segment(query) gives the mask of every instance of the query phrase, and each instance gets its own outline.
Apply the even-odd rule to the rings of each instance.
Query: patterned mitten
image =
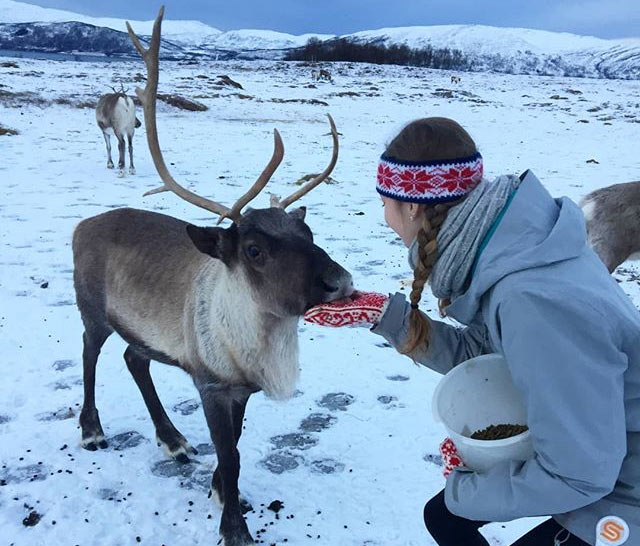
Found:
[[[387,295],[371,292],[354,292],[351,297],[333,302],[320,304],[307,311],[304,316],[305,321],[324,326],[336,327],[372,324],[377,324],[385,310],[389,299]]]
[[[442,457],[444,467],[443,474],[446,479],[456,467],[464,466],[454,442],[450,438],[446,438],[439,446],[439,450]]]

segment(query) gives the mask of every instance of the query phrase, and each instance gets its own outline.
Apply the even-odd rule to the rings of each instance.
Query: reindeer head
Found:
[[[326,252],[314,243],[312,232],[304,221],[305,209],[300,207],[289,213],[279,208],[251,209],[242,216],[242,222],[234,223],[229,229],[200,227],[189,225],[187,229],[189,236],[199,250],[221,261],[232,271],[239,271],[243,279],[247,280],[252,289],[254,297],[261,303],[261,307],[279,316],[298,316],[314,305],[348,296],[353,291],[351,275],[328,256]]]
[[[148,74],[146,89],[135,89],[143,105],[147,139],[155,166],[163,182],[163,186],[150,191],[146,195],[167,191],[171,191],[191,203],[219,215],[218,225],[225,217],[233,220],[232,226],[226,229],[216,227],[203,228],[191,225],[187,227],[188,235],[200,251],[224,263],[226,267],[247,279],[257,299],[270,311],[280,316],[298,316],[314,305],[348,296],[353,292],[351,275],[328,256],[324,250],[314,244],[312,232],[304,222],[306,209],[300,208],[288,213],[284,209],[313,189],[329,176],[337,161],[339,144],[334,120],[329,116],[333,146],[332,158],[327,168],[290,196],[282,200],[272,195],[271,208],[242,210],[263,189],[281,162],[284,154],[284,147],[278,131],[274,130],[274,151],[271,159],[252,187],[230,208],[191,192],[176,182],[168,171],[159,146],[155,115],[159,69],[159,54],[161,23],[164,12],[162,7],[155,22],[149,49],[144,48],[127,22],[127,27],[132,40],[145,61]]]

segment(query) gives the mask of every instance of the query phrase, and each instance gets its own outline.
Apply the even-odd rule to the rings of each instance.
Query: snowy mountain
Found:
[[[67,11],[45,8],[32,4],[10,0],[0,0],[0,23],[28,23],[35,22],[46,23],[75,21],[98,27],[106,27],[118,31],[126,33],[125,19],[93,17]],[[205,42],[218,35],[221,31],[198,21],[176,21],[165,19],[163,23],[163,35],[167,40],[176,41],[187,40],[190,44]],[[130,20],[131,25],[139,35],[150,35],[152,31],[153,20],[145,21]]]
[[[457,50],[462,53],[468,70],[529,74],[560,75],[631,79],[640,79],[640,38],[608,40],[587,36],[530,29],[493,27],[478,25],[445,25],[389,28],[359,32],[341,37],[356,43],[369,43],[383,45],[403,45],[416,50],[427,48]],[[127,55],[134,52],[129,45],[124,19],[91,17],[60,10],[54,10],[12,0],[0,0],[0,49],[43,51],[103,53],[109,55]],[[180,21],[164,20],[163,25],[164,57],[202,56],[221,59],[239,58],[283,58],[289,50],[303,47],[311,37],[322,41],[335,40],[336,36],[312,34],[298,36],[267,30],[235,30],[225,32],[197,21]],[[133,27],[140,36],[150,36],[153,21],[130,21]]]
[[[503,72],[556,75],[569,74],[579,76],[606,77],[629,79],[640,79],[640,38],[631,38],[616,40],[608,40],[595,37],[523,28],[505,28],[480,25],[441,25],[381,29],[355,33],[349,36],[354,42],[393,45],[405,45],[413,49],[421,49],[426,47],[455,49],[461,51],[475,71],[493,70]]]
[[[105,27],[96,27],[89,24],[77,22],[45,23],[18,23],[0,24],[0,49],[52,53],[85,53],[112,56],[133,56],[137,54],[129,38],[128,34]],[[189,55],[180,47],[163,39],[161,50],[162,58],[182,58]]]
[[[310,37],[325,39],[334,37],[330,35],[308,34],[299,36],[266,30],[238,30],[225,32],[197,21],[170,20],[165,18],[162,26],[163,36],[165,40],[183,48],[186,52],[201,53],[214,53],[228,51],[283,50],[304,45]],[[76,21],[97,27],[104,27],[126,33],[125,19],[92,17],[61,10],[50,9],[12,0],[0,0],[0,23],[55,23]],[[143,21],[129,20],[133,28],[139,35],[148,36],[152,33],[153,20]]]

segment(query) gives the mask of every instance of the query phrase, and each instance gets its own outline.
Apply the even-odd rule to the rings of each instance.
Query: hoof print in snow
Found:
[[[119,494],[116,490],[108,488],[100,488],[97,493],[99,498],[103,500],[114,501],[119,498]]]
[[[442,457],[438,454],[425,454],[423,458],[424,461],[434,464],[437,466],[443,466],[443,462]]]
[[[53,412],[47,412],[39,414],[35,417],[40,421],[57,421],[71,419],[75,417],[75,413],[72,407],[68,407],[59,409]]]
[[[170,478],[178,478],[180,487],[187,489],[200,489],[204,491],[208,491],[210,487],[211,477],[211,469],[208,467],[201,467],[198,462],[182,463],[175,460],[163,460],[154,464],[151,469],[152,474],[159,477]]]
[[[202,443],[195,446],[195,448],[199,455],[211,455],[215,453],[215,448],[212,444]]]
[[[51,307],[57,307],[74,306],[76,305],[75,301],[71,300],[62,300],[54,302],[47,304],[47,305]]]
[[[377,400],[382,404],[387,405],[398,400],[397,397],[390,395],[382,395],[377,397]]]
[[[395,375],[391,376],[387,376],[387,379],[391,381],[400,381],[400,382],[409,380],[409,378],[408,376],[400,375]]]
[[[331,459],[323,459],[321,460],[315,460],[310,463],[310,468],[311,472],[318,474],[331,474],[343,472],[345,468],[344,464]]]
[[[73,386],[82,385],[82,378],[76,377],[74,378],[70,378],[58,381],[54,383],[50,384],[51,388],[54,390],[70,390]]]
[[[307,432],[320,432],[332,426],[337,420],[337,418],[329,414],[313,413],[304,419],[300,424],[300,430]]]
[[[24,526],[29,527],[34,526],[38,524],[42,516],[38,512],[34,511],[31,511],[28,515],[28,516],[24,518],[22,522]]]
[[[53,369],[56,371],[62,371],[70,367],[74,366],[74,362],[71,360],[56,360],[52,365]]]
[[[4,424],[9,422],[11,419],[10,417],[6,415],[0,414],[0,424]]]
[[[15,468],[8,468],[0,470],[0,485],[15,484],[25,482],[43,481],[47,478],[50,472],[49,468],[41,464],[33,464]]]
[[[195,470],[196,466],[193,462],[187,463],[181,463],[175,460],[163,460],[154,464],[151,469],[153,475],[161,477],[174,477],[187,478],[191,477]]]
[[[295,469],[305,461],[301,456],[287,452],[275,452],[270,454],[261,461],[258,464],[275,474],[281,474],[286,471],[290,471]]]
[[[288,433],[290,434],[279,435],[272,437],[271,441],[277,449],[286,448],[300,450],[305,450],[317,445],[318,439],[310,434],[302,433]]]
[[[177,412],[183,415],[189,415],[194,413],[200,406],[199,402],[194,399],[187,399],[173,406],[173,411]]]
[[[114,450],[119,451],[135,447],[139,445],[146,440],[141,434],[135,431],[127,431],[114,436],[109,439],[110,445]]]
[[[346,408],[353,403],[355,399],[352,395],[345,393],[329,393],[322,397],[322,398],[318,403],[319,406],[324,407],[330,410],[335,411],[335,410],[346,411]]]

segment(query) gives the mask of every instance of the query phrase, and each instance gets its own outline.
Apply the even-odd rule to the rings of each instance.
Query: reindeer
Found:
[[[118,167],[118,176],[123,177],[125,173],[125,136],[127,137],[129,150],[130,163],[129,170],[130,174],[136,174],[133,159],[133,150],[132,141],[135,128],[140,127],[141,123],[137,118],[135,112],[135,105],[122,86],[121,90],[101,96],[96,107],[96,121],[103,133],[106,145],[108,159],[107,168],[112,169],[114,165],[111,156],[111,148],[110,137],[114,134],[118,141],[119,158]]]
[[[332,76],[330,71],[326,69],[320,69],[318,76],[318,80],[333,81]]]
[[[333,81],[332,78],[331,73],[329,70],[323,69],[318,70],[314,69],[313,71],[312,69],[312,78],[316,81],[322,81],[320,80],[329,81]]]
[[[189,191],[172,178],[159,147],[155,113],[158,85],[162,7],[155,21],[149,49],[144,48],[127,22],[129,36],[145,61],[148,77],[145,89],[135,90],[143,104],[146,133],[151,155],[163,185],[144,195],[170,191],[183,199],[219,216],[218,224],[225,218],[232,220],[231,227],[199,227],[170,216],[128,208],[116,209],[81,221],[73,235],[74,276],[77,304],[84,325],[83,348],[84,399],[80,417],[83,447],[89,450],[107,447],[95,402],[95,371],[100,348],[114,330],[129,344],[123,355],[128,368],[138,386],[156,429],[157,440],[176,459],[186,463],[195,451],[169,419],[157,395],[149,370],[150,359],[180,367],[191,376],[199,395],[219,462],[212,476],[211,488],[223,505],[220,527],[221,540],[225,546],[242,546],[254,544],[242,514],[238,490],[239,454],[237,447],[249,395],[262,389],[269,398],[284,399],[292,396],[298,376],[298,319],[310,306],[348,296],[353,292],[351,275],[314,243],[312,233],[304,221],[306,212],[304,206],[285,213],[286,208],[326,179],[336,164],[338,155],[338,133],[330,116],[333,152],[329,166],[319,175],[284,200],[272,196],[272,208],[242,210],[263,189],[283,159],[284,149],[279,133],[274,130],[274,150],[271,160],[251,188],[229,208]]]
[[[620,264],[628,259],[638,258],[640,250],[640,181],[618,184],[598,189],[586,195],[579,203],[585,217],[588,239],[589,243],[602,260],[610,272],[614,271]]]

